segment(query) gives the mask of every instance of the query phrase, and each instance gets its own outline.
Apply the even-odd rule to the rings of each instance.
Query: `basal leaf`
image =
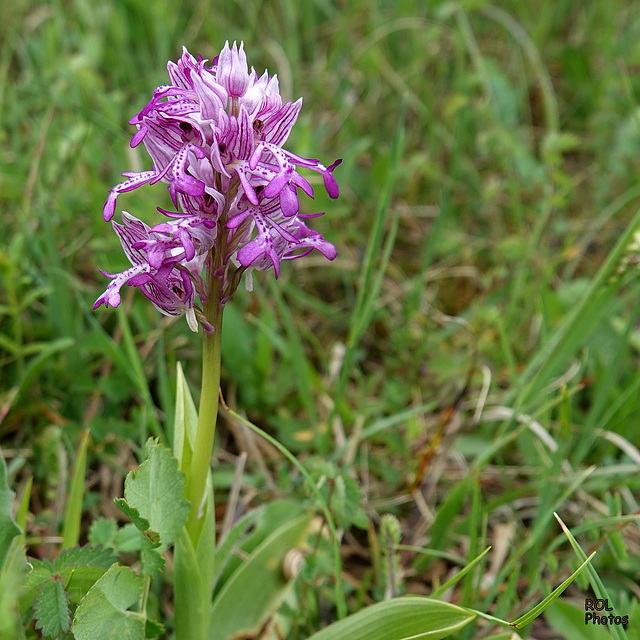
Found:
[[[129,473],[125,482],[125,499],[129,506],[138,510],[140,516],[148,520],[151,530],[159,532],[162,550],[175,541],[180,529],[186,522],[190,507],[188,500],[183,497],[185,489],[185,477],[178,467],[178,462],[167,448],[157,443],[150,448],[147,460],[136,470]]]
[[[448,637],[465,626],[475,618],[474,614],[452,604],[419,596],[408,596],[385,601],[368,607],[323,629],[312,636],[309,640],[342,640],[346,638],[350,640],[404,640],[410,638],[414,640],[438,640]]]
[[[310,516],[305,514],[286,522],[265,539],[232,575],[224,585],[215,599],[211,612],[211,629],[210,640],[226,640],[232,637],[250,637],[259,633],[263,624],[276,612],[292,583],[283,573],[283,564],[286,553],[304,543],[309,532]]]
[[[129,610],[141,599],[145,582],[127,567],[114,565],[99,579],[82,600],[75,613],[72,629],[75,640],[143,640],[145,636],[145,617],[139,613]]]
[[[11,512],[14,493],[10,489],[8,485],[6,466],[4,460],[0,454],[0,571],[4,565],[5,560],[10,550],[13,538],[20,534],[21,530],[14,521]]]
[[[43,636],[49,638],[57,638],[60,634],[69,630],[71,619],[67,597],[60,578],[46,582],[39,590],[34,605],[34,616],[36,623],[36,628],[41,630]]]

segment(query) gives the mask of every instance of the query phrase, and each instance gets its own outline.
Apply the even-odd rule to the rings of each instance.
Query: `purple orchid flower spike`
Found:
[[[321,174],[328,196],[338,198],[339,190],[333,173],[340,160],[327,167],[315,159],[306,159],[283,148],[302,106],[302,100],[283,102],[276,77],[249,70],[243,43],[226,44],[210,66],[184,49],[180,60],[168,63],[170,84],[157,88],[148,104],[129,122],[137,127],[130,146],[143,144],[151,159],[152,169],[122,174],[127,178],[110,190],[102,215],[108,222],[114,215],[118,196],[146,184],[166,183],[175,212],[157,208],[167,218],[152,228],[125,212],[122,223],[112,223],[132,267],[118,274],[102,273],[112,280],[93,307],[119,305],[122,285],[137,286],[163,314],[186,315],[190,327],[195,331],[198,323],[212,330],[203,308],[212,279],[220,279],[220,305],[232,295],[245,272],[273,269],[277,278],[281,261],[299,258],[316,249],[331,261],[336,257],[335,247],[302,221],[316,214],[300,214],[299,194],[314,198],[313,185],[297,171],[306,169]]]

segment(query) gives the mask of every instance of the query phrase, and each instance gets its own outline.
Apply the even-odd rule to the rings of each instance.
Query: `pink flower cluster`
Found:
[[[230,46],[228,42],[210,67],[184,49],[180,61],[167,64],[171,85],[158,87],[144,109],[129,121],[138,128],[130,146],[143,143],[152,160],[152,170],[123,174],[127,179],[111,189],[104,207],[104,220],[113,218],[118,196],[146,184],[167,183],[175,211],[159,209],[166,219],[152,228],[128,213],[122,212],[122,223],[112,223],[132,267],[118,274],[101,273],[113,279],[93,307],[119,305],[121,288],[126,283],[137,287],[166,315],[180,315],[185,311],[191,328],[196,330],[198,320],[208,328],[195,298],[206,301],[205,277],[223,278],[221,304],[234,292],[244,271],[274,269],[277,278],[281,261],[302,257],[316,249],[331,261],[336,257],[336,248],[302,220],[322,214],[303,215],[299,212],[298,189],[313,198],[314,192],[310,183],[297,172],[300,167],[321,174],[329,197],[338,198],[338,188],[333,172],[340,160],[327,167],[314,159],[306,159],[282,148],[298,116],[303,100],[282,103],[277,77],[248,70],[243,44]]]

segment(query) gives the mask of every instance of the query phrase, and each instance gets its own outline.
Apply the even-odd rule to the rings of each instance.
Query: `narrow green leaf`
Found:
[[[331,625],[311,636],[309,640],[406,640],[439,640],[447,637],[464,627],[475,618],[476,614],[451,604],[428,598],[413,596],[408,596],[390,600],[373,605]]]
[[[12,515],[12,505],[14,494],[8,487],[6,466],[0,451],[0,570],[1,570],[11,547],[13,539],[21,533],[21,531],[14,521]]]
[[[467,574],[477,563],[481,561],[491,548],[490,546],[489,546],[455,575],[438,589],[431,594],[431,598],[437,598],[451,587]]]
[[[189,469],[197,430],[198,414],[180,363],[177,364],[176,402],[172,448],[174,456],[180,462],[180,469],[184,472]]]
[[[248,512],[237,521],[228,533],[225,538],[221,540],[218,547],[215,552],[215,575],[214,588],[220,580],[222,576],[226,574],[225,571],[229,563],[237,557],[234,554],[235,549],[240,546],[241,541],[245,538],[250,530],[255,528],[257,515],[264,509],[264,505]],[[228,575],[233,572],[229,570]]]
[[[176,640],[183,640],[199,639],[208,637],[209,614],[211,606],[210,593],[211,585],[205,582],[201,573],[197,556],[186,528],[182,528],[175,543],[174,554],[174,599]]]
[[[272,533],[231,576],[215,599],[211,612],[211,627],[210,640],[226,640],[232,637],[250,637],[259,632],[264,622],[276,611],[292,583],[283,574],[283,564],[286,553],[302,544],[308,535],[311,518],[307,513],[299,517],[287,522]]]
[[[57,638],[60,634],[69,630],[71,619],[67,598],[62,584],[59,578],[46,582],[39,590],[34,605],[34,616],[36,623],[36,628],[41,630],[43,637]]]
[[[145,582],[127,567],[114,565],[99,579],[82,600],[75,613],[72,630],[76,640],[141,640],[145,637],[145,617],[139,613],[129,610],[141,599]]]
[[[333,549],[334,573],[336,584],[336,603],[339,618],[345,617],[347,612],[341,577],[341,563],[340,548],[335,521],[322,492],[307,470],[293,454],[280,442],[248,420],[227,407],[228,413],[244,424],[267,441],[285,456],[299,471],[308,483],[317,499],[328,527],[330,531]]]
[[[521,629],[525,627],[551,605],[590,563],[595,554],[594,552],[581,564],[579,568],[536,606],[530,611],[513,622],[510,625],[517,629]]]
[[[607,312],[612,297],[619,287],[619,283],[613,277],[621,260],[640,224],[640,210],[638,210],[581,298],[555,332],[530,361],[526,368],[518,377],[518,382],[509,393],[505,401],[508,406],[524,407],[525,412],[529,402],[537,397],[544,387],[576,350],[584,342],[597,326],[602,315]]]
[[[609,595],[605,587],[593,566],[588,563],[586,573],[597,599],[608,600],[614,609],[613,614],[618,615],[616,611],[614,602]],[[562,528],[577,556],[584,562],[586,559],[586,555],[570,531],[566,526],[557,513],[553,513]],[[611,634],[614,640],[627,640],[627,636],[623,627],[613,624],[610,628]]]
[[[96,545],[103,545],[111,547],[115,546],[116,537],[118,532],[118,525],[114,518],[98,518],[91,523],[88,537],[91,544]]]
[[[179,469],[177,460],[165,446],[156,443],[151,447],[149,456],[136,470],[129,473],[125,481],[125,499],[129,506],[137,510],[142,517],[148,520],[151,529],[160,533],[161,551],[174,542],[182,526],[186,523],[190,508],[189,502],[184,498],[185,486],[185,476]]]
[[[83,496],[84,496],[87,449],[90,433],[89,429],[85,429],[81,437],[76,456],[76,460],[70,490],[67,499],[64,523],[62,548],[64,549],[76,546],[79,541],[80,527],[81,523]]]
[[[18,508],[16,516],[16,524],[22,531],[26,531],[26,524],[33,482],[33,476],[30,476],[25,486]]]
[[[61,338],[49,342],[43,347],[39,354],[30,360],[20,381],[19,390],[17,395],[18,399],[27,389],[29,389],[33,381],[40,371],[45,365],[47,361],[59,352],[69,350],[76,342],[71,338]]]
[[[93,586],[97,580],[101,578],[107,571],[106,567],[83,565],[70,565],[62,569],[59,573],[60,578],[65,587],[68,598],[73,604],[78,604]]]
[[[27,572],[24,544],[21,536],[14,539],[6,559],[4,566],[0,572],[0,640],[23,640],[25,636],[22,620],[33,604],[33,596],[28,601],[22,596]]]

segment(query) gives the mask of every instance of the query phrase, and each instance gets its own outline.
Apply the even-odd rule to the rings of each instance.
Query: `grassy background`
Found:
[[[381,597],[384,579],[378,571],[374,529],[381,513],[393,512],[403,524],[403,543],[425,547],[431,554],[402,551],[403,592],[430,593],[456,568],[493,543],[493,552],[447,598],[513,619],[567,575],[576,562],[551,513],[556,509],[586,549],[599,548],[595,563],[618,609],[639,621],[640,532],[637,525],[617,518],[638,512],[640,419],[637,255],[614,249],[638,210],[640,154],[640,14],[634,2],[435,2],[354,0],[189,2],[126,0],[35,3],[22,0],[3,7],[0,23],[0,195],[4,226],[0,251],[0,432],[14,487],[35,476],[29,531],[35,550],[59,531],[69,466],[82,429],[91,429],[86,519],[111,514],[111,498],[120,494],[123,477],[149,434],[170,436],[176,362],[181,362],[194,389],[199,388],[199,346],[182,321],[166,321],[140,295],[129,290],[119,311],[90,310],[107,281],[96,270],[123,270],[126,258],[100,212],[107,193],[122,171],[147,168],[145,155],[129,150],[129,119],[166,80],[166,61],[179,57],[182,45],[212,60],[226,40],[243,39],[250,66],[277,72],[285,98],[304,96],[304,108],[286,148],[328,163],[341,156],[339,201],[321,195],[306,210],[328,212],[315,226],[339,248],[335,263],[316,258],[289,264],[275,285],[269,275],[257,276],[255,294],[238,293],[226,310],[223,388],[226,399],[315,467],[326,461],[359,480],[362,497],[347,496],[342,513],[350,611]],[[250,456],[241,495],[249,506],[298,485],[292,470],[266,450]],[[221,509],[242,439],[236,425],[223,424],[218,442],[218,499]],[[319,569],[300,628],[304,632],[319,627],[332,611],[331,575]],[[123,196],[120,205],[143,219],[169,199],[160,185]],[[570,593],[579,608],[590,590],[581,582]],[[490,628],[480,623],[459,637],[485,638]],[[530,637],[544,637],[546,621],[538,622]],[[359,501],[367,510],[370,526],[355,512]]]

